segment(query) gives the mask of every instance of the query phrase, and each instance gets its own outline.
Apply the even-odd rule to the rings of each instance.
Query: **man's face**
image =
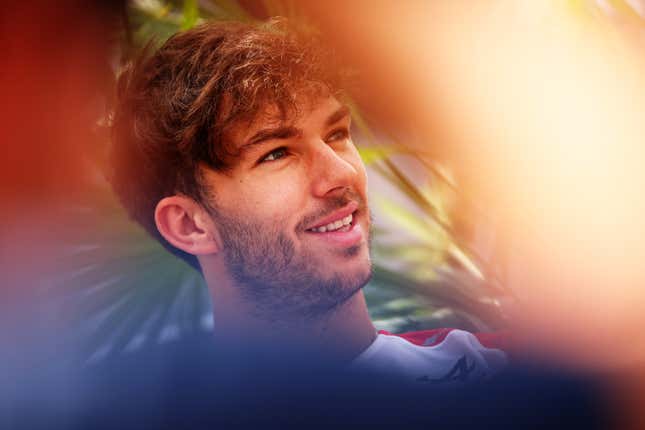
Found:
[[[230,275],[237,283],[245,299],[253,302],[259,312],[286,316],[313,316],[325,313],[350,298],[370,279],[371,271],[368,244],[370,221],[367,201],[365,169],[349,134],[350,118],[348,110],[331,96],[303,106],[296,117],[282,120],[274,107],[269,107],[249,126],[235,128],[229,137],[239,150],[239,155],[230,172],[207,171],[205,179],[212,193],[211,201],[213,217],[223,243],[223,252]]]

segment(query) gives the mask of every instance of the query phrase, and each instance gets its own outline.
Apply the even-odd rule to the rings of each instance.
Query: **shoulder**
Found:
[[[355,367],[366,369],[380,373],[400,376],[410,381],[438,383],[442,382],[469,381],[485,378],[497,373],[507,364],[507,356],[501,348],[504,342],[504,334],[473,334],[459,329],[441,328],[443,329],[428,330],[398,334],[392,334],[386,331],[380,331],[371,346],[354,360]]]

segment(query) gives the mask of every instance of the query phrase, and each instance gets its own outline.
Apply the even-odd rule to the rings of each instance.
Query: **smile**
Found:
[[[336,231],[347,231],[351,228],[351,224],[353,220],[353,214],[349,214],[341,219],[336,220],[328,223],[328,224],[318,227],[313,228],[307,231],[322,233]]]
[[[336,231],[352,224],[355,214],[359,207],[358,202],[352,201],[342,208],[317,221],[314,225],[305,230],[309,232],[322,233]]]
[[[339,213],[333,216],[336,220],[325,220],[325,224],[316,226],[306,230],[310,237],[318,239],[329,245],[344,248],[350,247],[361,243],[363,239],[363,232],[361,226],[356,217],[356,210],[346,215]]]

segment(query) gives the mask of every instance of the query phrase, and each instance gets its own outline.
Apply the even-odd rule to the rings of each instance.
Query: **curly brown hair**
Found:
[[[117,195],[129,214],[167,249],[200,270],[196,257],[173,247],[159,234],[154,221],[155,206],[164,197],[179,194],[185,195],[207,207],[207,197],[217,190],[207,190],[201,176],[199,165],[204,164],[213,169],[226,172],[234,161],[236,153],[226,135],[231,126],[252,120],[267,105],[275,105],[283,116],[296,112],[295,97],[322,91],[338,94],[342,79],[329,54],[323,51],[315,41],[290,28],[283,20],[262,25],[235,23],[208,23],[174,35],[155,52],[148,47],[124,69],[118,80],[116,104],[112,117],[112,170],[110,180]]]

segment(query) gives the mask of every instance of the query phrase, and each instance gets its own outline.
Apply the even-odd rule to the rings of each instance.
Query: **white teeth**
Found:
[[[318,232],[322,233],[330,231],[334,231],[339,229],[352,223],[353,216],[354,215],[350,214],[340,220],[330,223],[324,226],[313,228],[312,231]]]

